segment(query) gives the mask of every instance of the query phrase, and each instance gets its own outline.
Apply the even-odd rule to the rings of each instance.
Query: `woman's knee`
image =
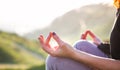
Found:
[[[95,55],[103,57],[107,57],[107,55],[105,55],[102,51],[98,49],[97,45],[96,45],[93,43],[89,41],[85,40],[81,40],[77,41],[74,45],[75,48],[81,51],[82,51]]]
[[[96,47],[96,45],[89,41],[85,40],[77,40],[79,41],[75,42],[74,47],[79,50],[82,50],[83,48],[87,48]],[[84,51],[85,50],[83,50],[83,51]]]

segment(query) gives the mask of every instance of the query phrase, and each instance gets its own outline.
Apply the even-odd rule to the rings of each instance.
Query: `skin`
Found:
[[[81,62],[95,69],[104,70],[120,70],[120,61],[118,60],[116,60],[108,58],[101,57],[89,54],[90,53],[86,53],[84,52],[79,50],[79,51],[74,48],[70,45],[59,38],[59,37],[56,33],[52,32],[50,32],[46,40],[45,41],[44,37],[41,35],[40,34],[39,41],[41,45],[41,48],[45,51],[52,56],[59,57],[68,58],[74,60],[78,62]],[[51,48],[50,43],[49,45],[50,39],[52,38],[53,36],[53,38],[58,44],[57,48]]]
[[[59,57],[68,58],[76,61],[81,63],[81,62],[93,68],[93,69],[106,70],[120,70],[120,62],[119,60],[115,60],[110,58],[106,58],[93,55],[79,50],[79,51],[74,48],[70,45],[59,38],[59,37],[56,33],[52,32],[50,32],[46,40],[44,39],[43,35],[40,35],[39,39],[40,45],[41,43],[41,48],[45,51],[52,56]],[[100,43],[99,37],[98,39],[94,34],[89,31],[84,34],[82,34],[81,39],[86,39],[87,34],[88,34],[94,39],[92,40],[98,44]],[[53,49],[49,43],[51,38],[53,38],[58,44],[58,46],[54,48]],[[117,9],[120,8],[120,0],[114,0],[114,5]]]
[[[87,31],[81,35],[81,39],[87,40],[86,39],[88,34],[93,40],[93,43],[97,45],[101,44],[102,42],[96,35],[89,30],[85,30]]]

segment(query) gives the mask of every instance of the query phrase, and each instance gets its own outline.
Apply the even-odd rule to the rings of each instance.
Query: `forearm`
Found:
[[[75,50],[75,51],[70,58],[72,58],[72,59],[77,61],[80,62],[81,62],[93,68],[99,69],[102,70],[120,70],[120,61],[118,60],[111,59],[97,56],[92,55],[78,50]]]

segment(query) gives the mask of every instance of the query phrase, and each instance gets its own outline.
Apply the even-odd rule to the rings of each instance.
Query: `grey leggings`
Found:
[[[57,57],[48,56],[46,62],[46,70],[91,70],[91,68],[83,64],[73,60],[65,58],[61,58]],[[107,55],[106,55],[98,49],[96,45],[88,41],[84,40],[80,40],[78,41],[74,44],[74,46],[75,48],[82,51],[92,54],[97,56],[106,57],[107,59]]]

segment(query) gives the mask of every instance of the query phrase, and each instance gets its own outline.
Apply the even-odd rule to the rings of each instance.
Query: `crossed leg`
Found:
[[[48,55],[46,62],[46,70],[91,70],[91,68],[83,64],[76,61],[70,59],[57,57],[49,56]],[[98,49],[96,45],[88,41],[84,40],[81,40],[77,41],[74,45],[74,47],[78,50],[79,50],[92,54],[97,56],[106,57],[107,59],[107,55],[106,55]]]

